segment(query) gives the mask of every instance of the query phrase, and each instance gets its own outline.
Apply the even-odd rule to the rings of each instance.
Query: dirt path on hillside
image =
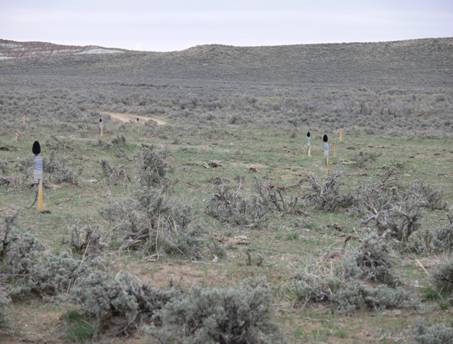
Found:
[[[113,120],[125,123],[129,123],[132,122],[137,123],[137,119],[139,119],[138,123],[142,123],[143,124],[149,121],[153,121],[154,122],[158,125],[167,125],[167,121],[154,117],[149,117],[128,113],[120,113],[104,111],[100,111],[100,114],[108,116]]]

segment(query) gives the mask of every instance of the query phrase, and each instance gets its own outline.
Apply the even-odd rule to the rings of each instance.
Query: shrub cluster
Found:
[[[235,186],[234,186],[229,183],[223,183],[216,186],[216,191],[209,202],[206,210],[207,214],[223,222],[241,226],[256,227],[260,226],[268,220],[269,210],[268,206],[258,194],[254,194],[250,196],[245,196],[241,183]]]
[[[192,223],[192,211],[190,207],[182,204],[171,195],[166,178],[166,163],[153,147],[143,146],[138,165],[138,188],[131,198],[120,200],[113,200],[109,205],[100,211],[102,217],[110,223],[113,229],[114,239],[119,242],[122,249],[140,250],[146,254],[157,254],[164,253],[192,258],[201,258],[204,245],[203,230],[198,226]]]
[[[453,259],[451,257],[444,262],[438,265],[434,271],[431,275],[431,280],[433,284],[438,291],[442,293],[453,295]]]
[[[360,246],[343,259],[341,269],[343,269],[342,275],[349,278],[357,278],[371,282],[382,283],[391,286],[396,286],[399,282],[393,270],[395,263],[395,258],[391,248],[387,241],[375,233],[371,233],[363,239]]]
[[[137,192],[135,198],[114,201],[107,207],[101,210],[101,216],[110,223],[114,230],[114,236],[121,244],[121,249],[141,250],[146,254],[164,253],[195,258],[200,258],[204,242],[201,227],[191,224],[192,218],[190,207],[184,205],[179,206],[177,202],[166,194],[165,190],[159,189],[146,189]]]
[[[6,307],[10,302],[11,301],[7,294],[4,290],[0,288],[0,328],[2,328],[6,323]]]
[[[285,214],[300,214],[302,213],[299,202],[299,197],[290,195],[285,188],[276,186],[269,182],[263,181],[255,178],[255,188],[257,193],[260,198],[262,204],[270,210]]]
[[[161,343],[179,343],[183,344],[208,343],[243,344],[253,343],[262,344],[285,343],[272,319],[271,289],[265,284],[260,282],[251,284],[245,283],[238,288],[214,288],[206,289],[196,288],[187,293],[174,298],[158,313],[162,325],[154,333]]]
[[[121,167],[114,167],[109,164],[106,160],[101,160],[101,165],[102,173],[103,177],[107,180],[109,184],[116,185],[121,182],[130,181],[130,179],[125,168]]]
[[[421,321],[418,321],[413,331],[414,332],[413,337],[416,343],[421,344],[453,344],[453,328],[442,324],[431,325],[427,325]]]
[[[61,156],[56,155],[55,151],[51,151],[50,155],[44,158],[43,167],[45,172],[49,174],[49,180],[54,183],[68,183],[76,185],[78,184],[78,175],[80,175],[80,171],[74,172],[68,165],[65,159]]]
[[[357,249],[350,251],[332,266],[321,262],[311,265],[305,270],[295,275],[293,279],[291,289],[295,296],[298,303],[317,303],[321,302],[329,304],[333,310],[342,313],[349,313],[359,310],[375,310],[413,307],[415,303],[411,294],[403,288],[398,286],[400,283],[393,270],[395,263],[391,250],[386,242],[374,234],[372,234],[365,238]]]
[[[355,210],[363,218],[362,225],[374,224],[375,228],[379,234],[389,239],[394,240],[400,250],[405,250],[409,249],[409,242],[414,234],[418,232],[421,227],[422,213],[422,208],[437,209],[444,209],[444,203],[441,194],[425,184],[420,182],[415,182],[412,186],[407,189],[402,188],[397,182],[399,173],[395,168],[391,168],[385,170],[378,181],[360,186],[356,193]]]
[[[100,263],[96,261],[74,257],[71,253],[62,252],[58,254],[52,254],[45,251],[43,246],[30,233],[19,230],[14,226],[15,217],[10,217],[5,219],[5,225],[0,230],[0,263],[6,279],[10,284],[8,288],[9,295],[14,299],[32,294],[40,296],[48,295],[52,296],[62,292],[67,292],[79,277],[98,267]]]
[[[149,188],[154,187],[160,187],[166,182],[167,166],[165,159],[165,154],[162,152],[158,152],[154,146],[143,145],[139,156],[138,163],[138,174],[139,184],[143,187]]]
[[[72,253],[85,256],[86,255],[90,256],[94,256],[99,255],[106,246],[104,242],[102,241],[102,237],[98,226],[88,222],[78,222],[70,226],[70,234],[69,245],[72,251]]]
[[[354,203],[354,198],[351,194],[342,192],[341,188],[341,174],[337,173],[331,173],[323,181],[313,175],[309,176],[308,180],[310,188],[304,195],[306,202],[318,209],[326,211],[336,211],[337,209],[350,207]]]
[[[160,309],[171,299],[181,292],[174,289],[156,289],[142,283],[136,276],[124,272],[118,273],[113,279],[108,273],[101,271],[95,271],[86,275],[78,281],[72,290],[71,297],[74,303],[79,305],[84,315],[91,319],[95,319],[96,329],[98,333],[108,330],[112,331],[116,334],[123,334],[152,321],[156,311]]]

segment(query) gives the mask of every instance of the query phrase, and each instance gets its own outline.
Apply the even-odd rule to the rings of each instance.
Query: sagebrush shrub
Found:
[[[421,198],[423,203],[422,205],[427,208],[431,210],[446,210],[448,203],[443,199],[443,195],[441,191],[435,189],[431,186],[422,181],[417,181],[410,187],[410,192],[417,195]]]
[[[407,244],[411,235],[417,231],[421,226],[422,212],[421,211],[425,204],[424,198],[416,192],[416,187],[405,191],[393,181],[392,174],[389,172],[376,182],[363,185],[357,190],[355,198],[356,210],[363,217],[362,224],[367,225],[372,222],[379,234],[397,241],[402,250],[406,249]]]
[[[8,223],[0,231],[0,263],[2,267],[2,271],[6,279],[10,284],[8,288],[9,295],[13,298],[18,298],[33,294],[40,296],[47,295],[55,295],[62,292],[68,292],[70,288],[79,277],[100,266],[100,262],[89,259],[82,260],[80,257],[74,257],[71,253],[62,252],[58,254],[53,254],[45,251],[44,246],[37,241],[31,233],[21,231],[13,226],[14,218],[8,218],[5,223]]]
[[[203,231],[200,227],[192,224],[192,212],[190,207],[178,204],[176,200],[170,198],[163,189],[145,188],[136,192],[135,198],[114,201],[107,207],[101,210],[102,217],[111,223],[114,228],[114,234],[121,243],[121,249],[141,249],[145,254],[164,253],[195,258],[201,257],[204,244]]]
[[[205,289],[195,288],[185,294],[175,298],[168,302],[158,314],[162,325],[161,328],[155,329],[154,334],[161,343],[201,344],[206,343],[245,344],[283,343],[284,341],[272,319],[271,291],[268,286],[262,283],[256,283],[252,285],[244,284],[238,288],[211,288]]]
[[[436,289],[440,292],[443,293],[453,294],[453,258],[450,258],[443,262],[439,264],[431,274],[431,280]]]
[[[10,279],[11,283],[10,292],[11,297],[16,299],[24,297],[31,294],[39,296],[53,296],[62,293],[67,293],[77,280],[81,277],[91,272],[100,268],[100,262],[87,259],[82,261],[80,258],[77,258],[66,252],[55,254],[43,254],[35,257],[34,263],[30,265],[28,273],[23,275],[14,276]]]
[[[437,253],[446,252],[453,252],[453,215],[451,212],[448,216],[449,223],[444,227],[438,228],[432,231],[432,243],[433,251]]]
[[[427,325],[421,321],[418,321],[413,331],[414,332],[413,337],[416,343],[421,344],[453,344],[453,327],[447,326],[443,324]]]
[[[143,145],[139,156],[138,171],[139,184],[143,187],[156,187],[162,185],[166,181],[167,165],[166,161],[164,160],[165,156],[162,152],[158,152],[154,146],[147,146]]]
[[[415,303],[411,298],[411,294],[402,288],[393,288],[381,285],[374,287],[369,286],[357,281],[349,281],[335,292],[332,296],[332,302],[334,309],[340,313],[351,313],[358,310],[368,310],[373,311],[387,309],[391,309],[413,307]]]
[[[16,215],[3,218],[4,222],[0,229],[0,261],[2,265],[4,273],[11,276],[16,276],[27,275],[37,259],[44,249],[43,245],[39,243],[37,239],[29,232],[20,230],[16,226]]]
[[[70,226],[70,237],[69,244],[71,249],[73,253],[83,255],[87,255],[94,256],[99,254],[106,246],[102,239],[99,227],[88,222],[78,222]]]
[[[321,210],[328,211],[335,211],[340,208],[347,208],[353,205],[354,198],[351,194],[343,192],[340,188],[341,184],[341,173],[331,173],[325,180],[321,180],[312,174],[308,179],[311,188],[304,194],[304,198],[308,203]]]
[[[145,323],[151,321],[156,311],[160,309],[180,292],[174,289],[156,289],[148,285],[144,284],[135,276],[125,272],[120,272],[113,278],[108,273],[100,271],[93,271],[92,273],[85,275],[82,279],[78,280],[71,292],[71,297],[74,302],[79,305],[83,314],[95,320],[96,325],[96,329],[98,333],[114,327],[115,334],[121,334],[139,327]]]
[[[235,187],[229,184],[221,184],[216,186],[216,193],[211,197],[206,210],[207,214],[217,219],[222,222],[238,225],[253,227],[259,226],[267,221],[270,210],[259,196],[255,194],[248,197],[245,195],[240,184]]]
[[[1,288],[0,289],[0,328],[1,328],[5,325],[6,321],[6,306],[10,303],[10,299],[5,291]]]
[[[121,182],[130,181],[130,179],[125,168],[123,167],[113,167],[105,160],[101,160],[101,166],[103,177],[109,182],[107,183],[115,185]]]
[[[270,210],[279,212],[283,213],[296,214],[300,214],[301,212],[299,208],[299,197],[295,196],[291,196],[285,189],[277,187],[271,183],[256,179],[255,180],[255,187],[256,191],[260,198],[260,203],[266,207]]]
[[[65,159],[61,156],[56,155],[55,151],[51,151],[50,155],[44,158],[43,165],[44,172],[48,173],[50,181],[54,183],[68,183],[78,185],[78,177],[81,173],[81,171],[74,172],[68,165]]]
[[[343,283],[341,279],[332,274],[323,274],[318,271],[302,271],[294,276],[292,283],[292,293],[294,293],[297,302],[301,304],[323,302],[329,302],[337,289],[340,288]]]
[[[363,240],[360,246],[344,259],[343,264],[344,274],[349,276],[374,282],[383,283],[392,286],[398,285],[398,280],[395,276],[393,270],[395,264],[395,260],[390,246],[384,238],[372,233]]]
[[[354,161],[357,167],[361,168],[365,168],[368,164],[376,161],[376,159],[381,155],[379,154],[374,153],[359,151],[352,159],[352,161]]]

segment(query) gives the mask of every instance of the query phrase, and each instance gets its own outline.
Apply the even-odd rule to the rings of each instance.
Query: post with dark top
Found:
[[[99,134],[101,138],[103,136],[103,132],[104,126],[102,118],[100,118],[99,121]]]
[[[307,156],[310,157],[311,157],[311,134],[309,130],[307,133],[306,143],[307,149]]]
[[[328,142],[328,136],[325,134],[323,137],[323,144],[324,160],[324,164],[327,169],[329,166],[329,162],[330,146]]]
[[[34,159],[33,180],[33,184],[37,187],[37,193],[36,197],[37,203],[37,210],[40,212],[44,211],[44,206],[43,183],[43,161],[40,155],[41,151],[41,147],[39,142],[35,141],[32,147],[32,151],[35,156]]]

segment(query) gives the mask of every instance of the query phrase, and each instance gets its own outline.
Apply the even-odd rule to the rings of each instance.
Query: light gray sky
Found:
[[[86,45],[90,44],[130,49],[159,51],[178,50],[201,44],[216,43],[234,45],[272,45],[329,42],[380,41],[432,37],[453,37],[453,0],[298,0],[108,0],[0,0],[0,38],[24,41],[46,41],[64,44]]]

